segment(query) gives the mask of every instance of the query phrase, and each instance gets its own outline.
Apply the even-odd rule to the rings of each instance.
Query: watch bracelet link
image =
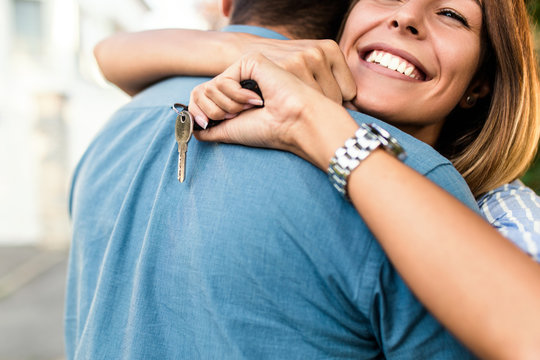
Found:
[[[362,123],[356,132],[354,137],[347,139],[344,145],[337,149],[329,164],[328,171],[328,176],[330,181],[336,190],[343,196],[348,199],[348,194],[347,190],[348,178],[351,172],[377,148],[381,147],[389,153],[401,161],[405,160],[407,155],[405,151],[398,141],[385,130],[379,126],[373,123],[369,124]]]

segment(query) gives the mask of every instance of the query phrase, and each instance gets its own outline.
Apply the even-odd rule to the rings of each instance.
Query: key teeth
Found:
[[[183,183],[185,179],[185,176],[181,176],[183,175],[181,171],[182,170],[179,170],[178,177],[178,181],[181,183]]]

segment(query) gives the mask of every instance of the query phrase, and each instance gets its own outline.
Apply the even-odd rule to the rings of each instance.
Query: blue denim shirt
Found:
[[[206,78],[174,78],[162,82],[144,91],[116,113],[86,151],[74,174],[70,206],[73,223],[73,240],[69,265],[65,320],[67,355],[69,359],[277,359],[464,359],[472,357],[418,302],[396,272],[354,208],[335,191],[323,172],[290,153],[191,140],[188,148],[186,181],[181,184],[176,177],[178,152],[174,136],[175,113],[169,108],[173,102],[187,102],[192,87]],[[476,205],[464,181],[449,162],[428,146],[385,124],[409,152],[408,164],[445,188],[472,208]],[[235,27],[231,29],[275,37],[279,35],[256,27]],[[350,113],[359,121],[376,121],[360,113]]]

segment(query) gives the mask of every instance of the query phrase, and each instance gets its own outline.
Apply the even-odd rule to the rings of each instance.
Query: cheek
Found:
[[[448,113],[458,105],[461,98],[465,95],[478,68],[480,60],[480,42],[477,37],[466,36],[462,37],[447,38],[441,37],[442,41],[436,44],[437,51],[440,67],[440,82],[436,88],[436,91],[432,94],[436,102],[440,105],[442,114]]]
[[[341,50],[344,54],[346,54],[353,44],[353,33],[355,32],[354,25],[350,25],[348,21],[344,28],[342,35],[339,42],[339,46]]]
[[[364,32],[363,28],[367,27],[368,19],[365,18],[365,14],[369,11],[364,8],[360,1],[358,1],[347,17],[346,21],[341,38],[339,40],[339,45],[341,49],[344,53],[351,49],[360,36]]]
[[[453,81],[461,84],[466,83],[466,84],[470,83],[478,68],[480,61],[480,41],[476,38],[465,37],[461,38],[451,38],[437,44],[438,50],[438,55],[441,66],[441,76],[449,76],[453,78]]]

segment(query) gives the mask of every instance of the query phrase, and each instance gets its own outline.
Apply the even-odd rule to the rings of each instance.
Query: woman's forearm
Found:
[[[527,357],[540,350],[540,266],[497,232],[482,219],[440,188],[381,150],[366,160],[359,171],[351,176],[350,195],[355,206],[385,250],[392,262],[416,295],[436,317],[481,357],[506,359]]]
[[[540,354],[540,266],[501,235],[479,216],[442,189],[382,150],[376,150],[351,173],[349,180],[349,194],[353,204],[374,234],[400,274],[422,303],[452,332],[481,357],[493,359],[521,359]],[[330,126],[328,120],[316,121],[318,114],[329,114],[321,108],[309,116],[313,124],[304,134],[309,135],[301,143],[307,158],[325,171],[334,150],[343,144],[345,139],[355,132],[356,124],[345,112],[336,115],[342,119],[341,124],[334,120]]]
[[[94,53],[100,68],[105,78],[116,85],[128,94],[133,95],[139,92],[148,86],[164,78],[176,75],[199,76],[212,76],[222,72],[239,57],[242,52],[242,45],[252,41],[258,38],[250,34],[177,29],[144,31],[135,33],[120,33],[112,36],[100,42],[94,49]]]

